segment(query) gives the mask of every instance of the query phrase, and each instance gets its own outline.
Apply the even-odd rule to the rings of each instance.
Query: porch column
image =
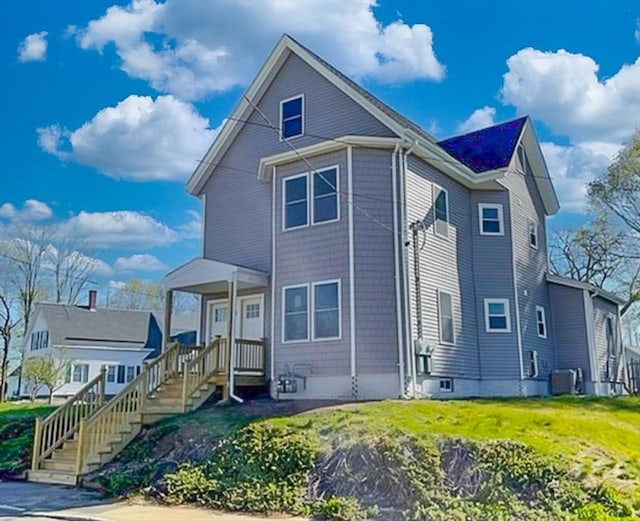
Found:
[[[173,306],[173,290],[167,290],[165,297],[165,310],[164,321],[163,342],[163,346],[164,350],[168,344],[170,340],[172,310]]]

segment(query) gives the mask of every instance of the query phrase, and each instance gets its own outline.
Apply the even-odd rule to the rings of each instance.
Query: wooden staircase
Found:
[[[221,386],[223,397],[228,396],[227,379],[230,356],[227,339],[219,338],[206,347],[196,348],[169,344],[161,356],[145,365],[139,376],[132,381],[119,393],[107,402],[104,397],[106,375],[104,371],[44,420],[38,419],[35,428],[31,470],[27,474],[27,480],[32,481],[76,485],[84,474],[98,469],[113,459],[140,431],[143,425],[150,424],[165,418],[197,409]],[[261,371],[264,384],[264,342],[239,340],[235,344],[234,368],[249,366],[252,376]],[[260,344],[260,357],[256,354]]]

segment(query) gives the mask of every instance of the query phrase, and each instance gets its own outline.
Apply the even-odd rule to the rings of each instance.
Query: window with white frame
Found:
[[[434,194],[433,202],[434,212],[434,230],[436,234],[444,237],[448,237],[449,221],[449,210],[448,191],[436,185],[433,186]]]
[[[49,332],[45,330],[45,331],[32,332],[31,336],[30,345],[30,350],[35,350],[46,349],[48,346],[49,336]]]
[[[511,332],[509,301],[509,299],[484,299],[485,323],[485,328],[487,332]]]
[[[87,364],[72,364],[70,367],[70,381],[74,383],[88,383],[89,365]]]
[[[441,378],[439,381],[439,390],[442,392],[453,392],[454,388],[453,387],[453,379],[451,378]]]
[[[256,303],[250,303],[252,304],[247,304],[245,308],[245,318],[248,319],[256,318],[260,318],[260,304]]]
[[[529,230],[529,243],[532,248],[537,249],[538,247],[538,226],[537,222],[533,221],[529,221],[528,232]]]
[[[443,291],[438,291],[438,310],[439,318],[440,340],[442,343],[455,344],[455,337],[453,311],[452,295]]]
[[[545,308],[542,306],[536,306],[536,315],[537,333],[539,337],[543,338],[547,338],[547,330]]]
[[[116,374],[117,366],[113,365],[107,367],[107,382],[110,383],[115,383],[116,381]]]
[[[340,285],[338,281],[313,283],[313,339],[333,339],[340,338]]]
[[[487,204],[481,203],[479,206],[479,212],[480,234],[483,235],[504,235],[503,218],[503,208],[501,204]]]
[[[283,229],[289,229],[307,226],[311,221],[311,224],[319,224],[339,220],[339,206],[338,189],[339,179],[337,166],[315,171],[310,174],[303,174],[290,177],[284,179],[284,204]]]
[[[285,287],[283,290],[284,297],[283,332],[283,341],[286,342],[309,340],[308,321],[309,314],[308,299],[308,285],[301,286]]]
[[[284,140],[294,138],[303,135],[304,131],[304,99],[302,95],[301,95],[285,100],[280,103],[281,140]]]

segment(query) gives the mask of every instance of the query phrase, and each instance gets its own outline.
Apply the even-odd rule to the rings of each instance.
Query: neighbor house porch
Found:
[[[209,367],[200,371],[213,374],[217,384],[222,387],[224,398],[230,397],[239,400],[234,389],[245,386],[266,386],[268,353],[265,331],[265,303],[269,280],[268,274],[254,270],[205,258],[195,258],[167,274],[162,282],[166,292],[164,330],[165,347],[170,343],[171,320],[174,292],[184,292],[199,295],[201,303],[200,310],[201,316],[196,346],[180,346],[180,356],[186,360],[198,359]]]

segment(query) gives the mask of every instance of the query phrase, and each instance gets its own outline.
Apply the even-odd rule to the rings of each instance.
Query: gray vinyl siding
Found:
[[[207,194],[204,221],[204,257],[268,272],[271,266],[271,217],[270,184],[257,181],[258,165],[261,158],[292,150],[286,143],[280,142],[278,133],[265,125],[264,119],[254,111],[229,148],[217,162],[216,168],[202,191]],[[347,134],[381,136],[392,136],[391,131],[296,56],[290,56],[285,62],[270,86],[256,104],[274,126],[279,126],[280,101],[300,94],[304,95],[306,135],[291,140],[290,144],[298,148],[321,142]]]
[[[585,380],[591,380],[591,376],[588,347],[587,325],[585,319],[584,298],[582,289],[563,286],[558,284],[549,283],[549,290],[551,305],[551,313],[553,317],[553,328],[555,343],[555,369],[561,370],[582,368]]]
[[[274,342],[276,347],[276,374],[282,374],[287,366],[290,370],[299,374],[312,374],[316,376],[342,376],[350,374],[349,304],[349,265],[347,204],[344,197],[339,198],[339,221],[324,223],[291,230],[283,230],[283,178],[311,171],[308,165],[300,160],[277,168],[276,179],[276,263],[273,275],[275,279],[275,304],[276,314]],[[282,331],[283,305],[283,288],[287,286],[309,284],[309,304],[313,296],[312,283],[340,279],[341,287],[341,338],[337,340],[321,340],[304,342],[284,343]],[[308,159],[314,170],[337,165],[339,170],[338,179],[338,190],[346,193],[347,172],[346,163],[346,150]],[[309,334],[311,338],[311,322],[314,318],[310,315]]]
[[[352,209],[354,221],[355,299],[357,374],[397,373],[399,360],[398,349],[396,310],[393,217],[391,161],[391,151],[354,148],[352,153],[354,205]],[[345,203],[343,209],[349,210]]]
[[[620,336],[618,309],[617,305],[607,300],[600,297],[593,297],[592,301],[593,305],[593,311],[594,341],[596,352],[597,369],[599,376],[599,380],[603,382],[620,382],[624,381],[624,372],[622,348],[622,344]],[[611,370],[610,375],[607,369],[608,361],[608,350],[606,326],[606,320],[607,316],[613,317],[614,349],[615,358],[611,360]]]
[[[436,346],[432,359],[432,375],[440,376],[479,378],[479,367],[477,337],[477,319],[475,309],[475,295],[473,279],[473,257],[470,245],[472,220],[469,214],[470,194],[467,189],[417,158],[409,157],[406,182],[407,226],[412,222],[423,219],[428,228],[420,234],[420,278],[423,330],[424,337]],[[437,293],[439,289],[451,294],[454,319],[455,345],[443,344],[440,340]],[[446,238],[435,234],[433,226],[434,217],[433,200],[434,184],[448,191],[450,228]],[[417,326],[416,295],[413,245],[406,248],[409,276],[412,338],[417,338]],[[411,234],[407,229],[407,240],[411,242]]]
[[[535,349],[538,353],[539,379],[547,380],[553,367],[553,337],[551,323],[553,319],[546,280],[547,266],[547,246],[545,220],[545,214],[542,199],[532,174],[524,175],[525,169],[519,163],[517,154],[502,183],[510,190],[511,223],[513,232],[513,252],[515,259],[516,283],[520,316],[522,346],[525,363],[525,376],[529,375],[528,366],[529,352]],[[536,306],[542,306],[545,310],[547,330],[547,339],[540,337],[537,330]],[[531,247],[529,236],[529,224],[532,220],[538,225],[538,249]]]
[[[520,379],[520,368],[513,280],[513,263],[511,237],[511,222],[509,202],[509,193],[505,191],[473,191],[471,195],[468,211],[471,215],[471,239],[473,263],[473,279],[475,283],[475,297],[477,317],[477,331],[482,379]],[[486,332],[484,305],[484,299],[509,299],[511,332]],[[483,204],[501,204],[503,209],[504,235],[498,236],[481,235],[479,224],[479,205]]]

